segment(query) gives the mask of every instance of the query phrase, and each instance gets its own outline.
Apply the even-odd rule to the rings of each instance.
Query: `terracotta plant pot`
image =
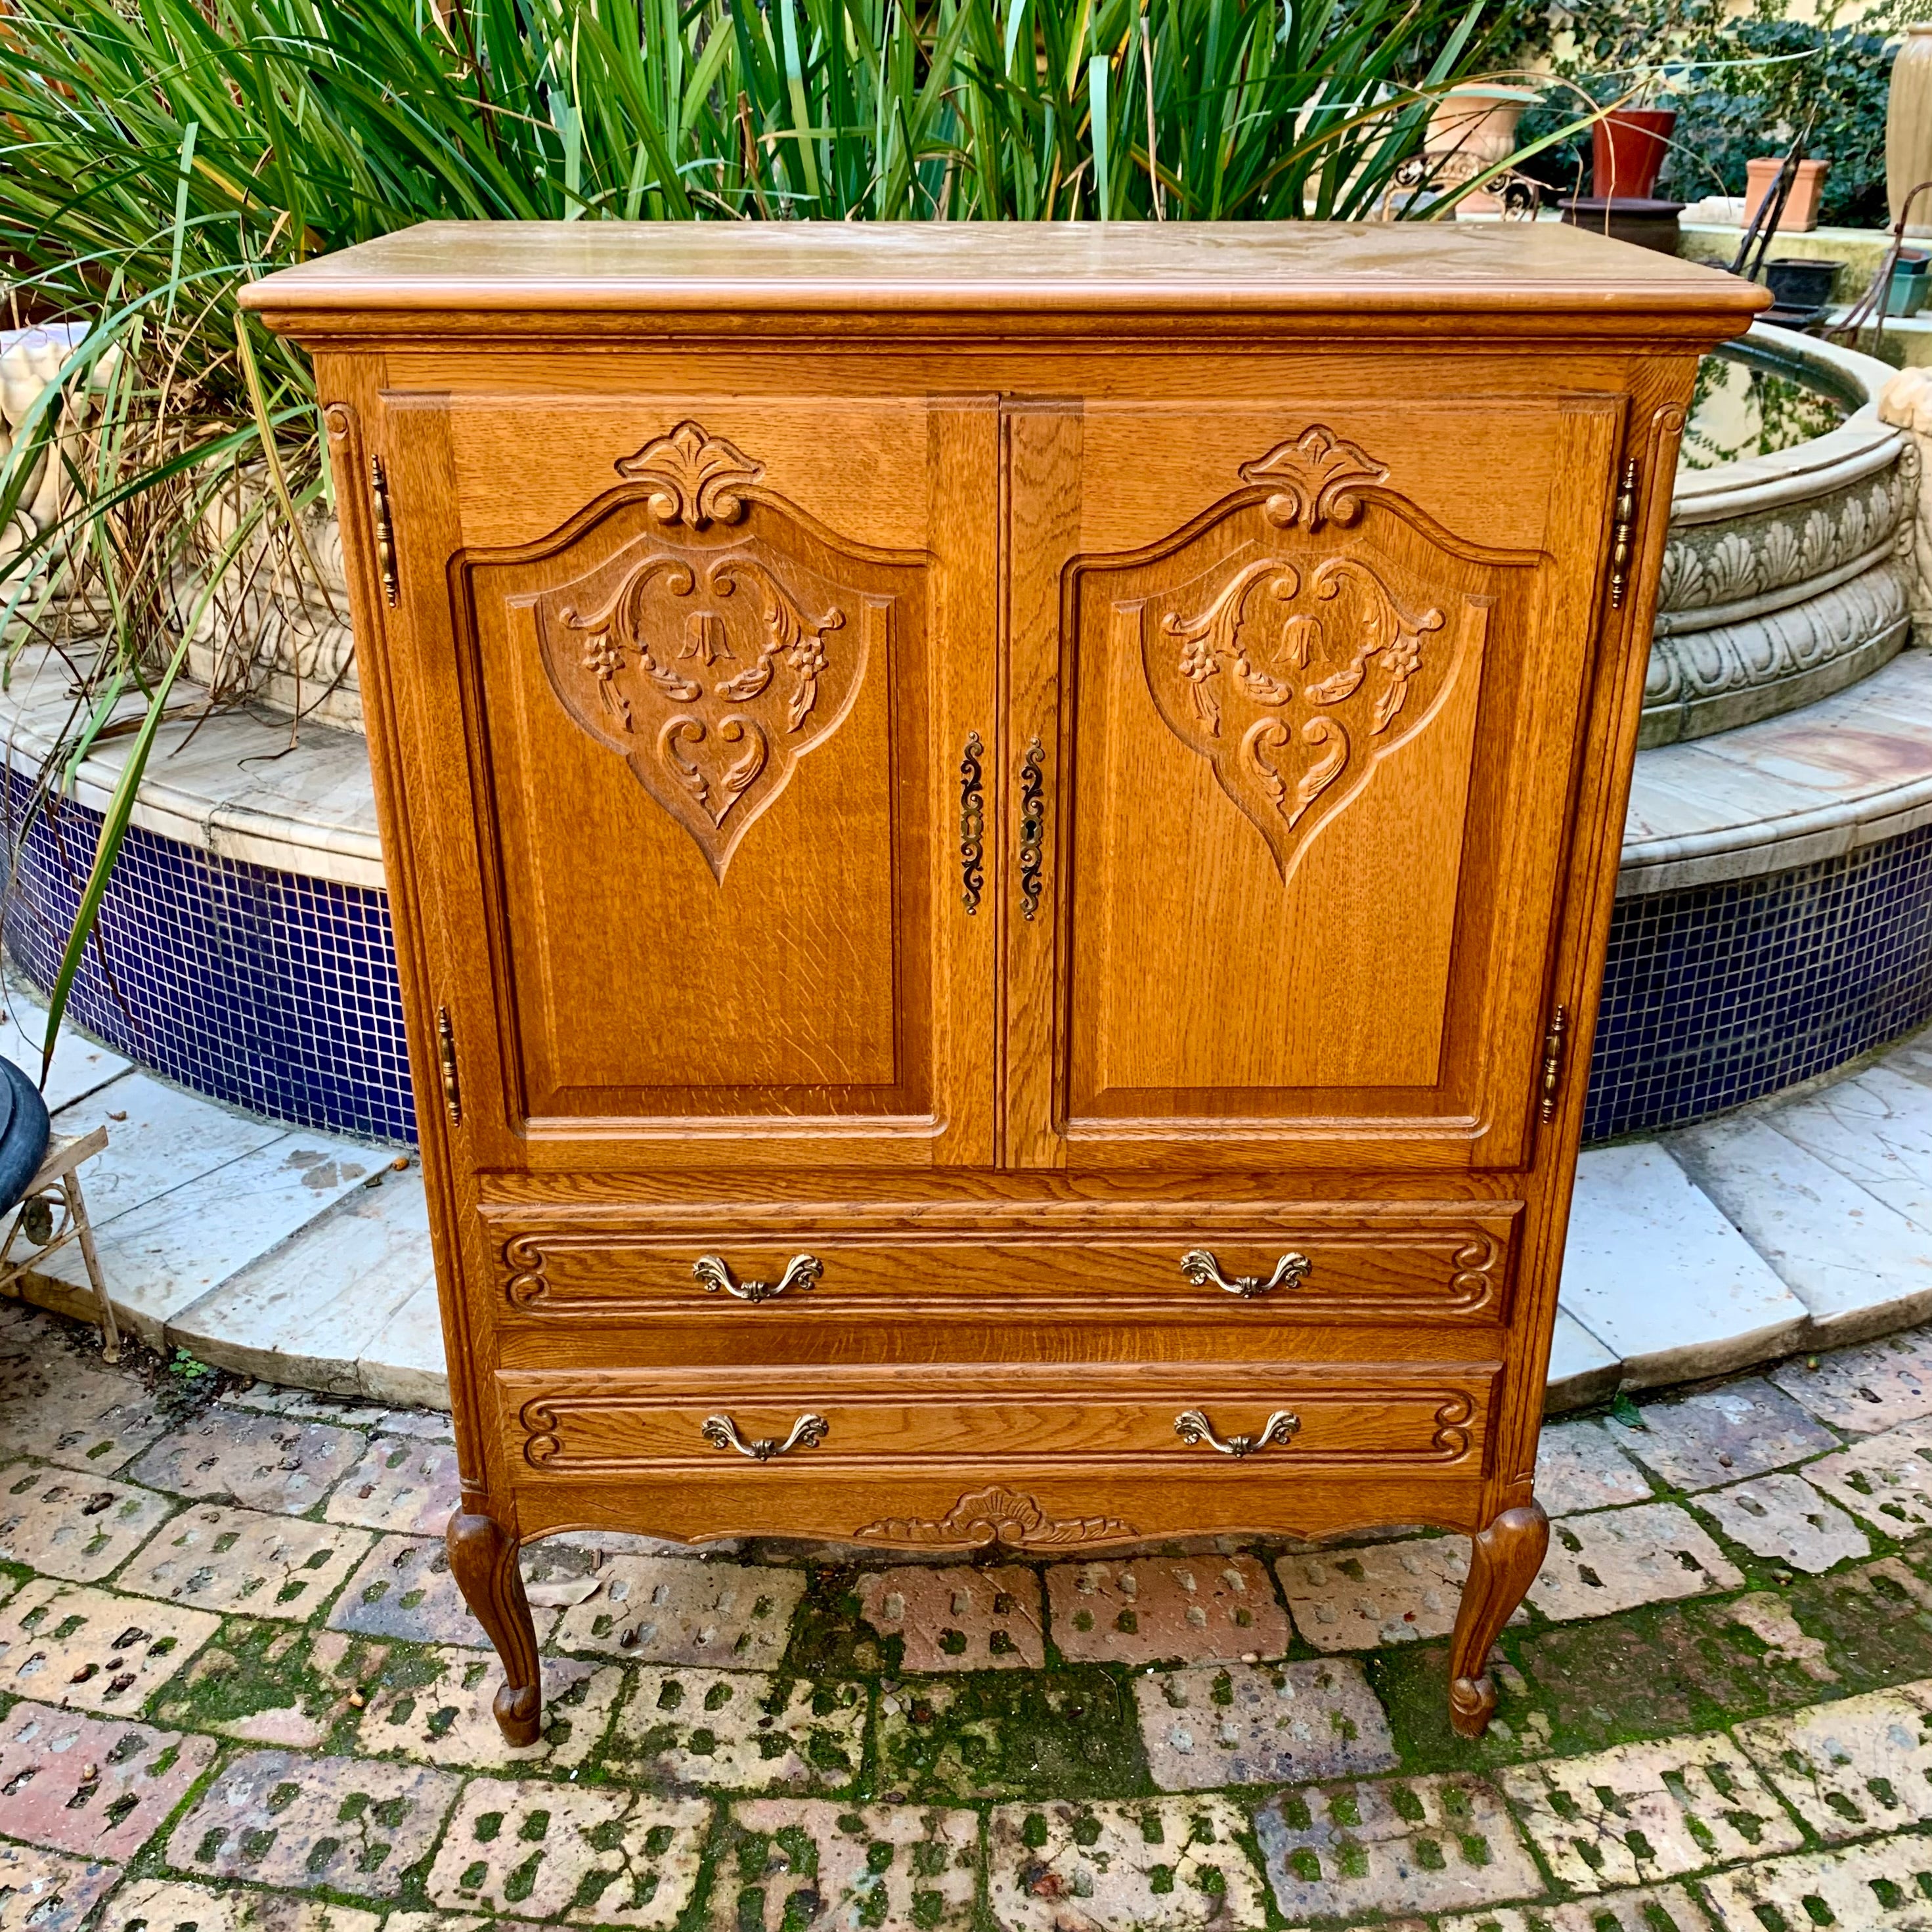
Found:
[[[1593,124],[1593,197],[1621,199],[1652,199],[1677,116],[1676,110],[1622,109],[1612,111]]]
[[[1439,185],[1448,190],[1505,160],[1515,148],[1516,126],[1524,111],[1539,98],[1535,89],[1497,84],[1472,83],[1453,88],[1439,100],[1432,115],[1425,149]],[[1472,194],[1456,205],[1456,214],[1501,214],[1504,205],[1501,196],[1484,189]]]
[[[1803,160],[1798,163],[1786,204],[1778,224],[1778,232],[1796,232],[1815,228],[1828,163],[1822,160]],[[1752,158],[1747,164],[1748,182],[1744,225],[1748,226],[1759,206],[1773,190],[1783,163],[1780,157]]]

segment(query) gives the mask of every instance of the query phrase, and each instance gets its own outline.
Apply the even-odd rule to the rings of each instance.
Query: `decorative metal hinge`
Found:
[[[1634,542],[1638,495],[1639,466],[1636,459],[1630,458],[1625,462],[1616,502],[1612,535],[1610,602],[1613,608],[1622,608],[1629,581],[1629,568]]]
[[[436,1022],[437,1054],[445,1108],[452,1125],[461,1124],[461,1106],[456,1053],[452,1024],[447,1008],[439,1008]]]
[[[393,528],[386,478],[380,456],[371,456],[370,481],[374,537],[379,573],[386,604],[394,608],[399,602],[399,585]]]
[[[962,884],[962,903],[968,915],[975,915],[980,903],[983,885],[983,850],[984,820],[982,758],[984,748],[980,734],[974,730],[966,741],[959,769],[961,783],[959,831],[959,849]]]
[[[1546,1124],[1554,1119],[1556,1098],[1564,1059],[1568,1021],[1566,1007],[1558,1004],[1552,1016],[1544,1042],[1538,1118]]]
[[[1043,793],[1044,751],[1037,736],[1030,742],[1022,764],[1018,854],[1021,903],[1023,917],[1030,921],[1035,917],[1042,895],[1041,868],[1046,808]]]

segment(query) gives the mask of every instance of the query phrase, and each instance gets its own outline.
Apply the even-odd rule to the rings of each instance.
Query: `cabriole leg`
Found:
[[[490,1516],[460,1513],[451,1519],[446,1538],[452,1570],[466,1600],[493,1642],[503,1667],[505,1681],[494,1700],[494,1714],[508,1744],[517,1748],[537,1742],[542,1716],[542,1696],[537,1644],[533,1621],[517,1560],[518,1544]]]
[[[1484,1735],[1496,1708],[1498,1692],[1486,1668],[1490,1650],[1536,1575],[1547,1549],[1549,1522],[1542,1506],[1533,1501],[1501,1512],[1487,1527],[1472,1537],[1471,1562],[1460,1604],[1452,1644],[1449,1698],[1452,1723],[1457,1733],[1472,1739]]]

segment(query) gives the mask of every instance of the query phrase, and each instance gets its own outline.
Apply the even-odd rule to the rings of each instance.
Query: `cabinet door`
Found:
[[[992,1148],[993,923],[962,902],[962,750],[975,728],[991,736],[994,676],[997,406],[608,394],[590,397],[386,396],[383,424],[404,620],[395,676],[412,707],[418,753],[405,777],[432,877],[426,892],[460,1070],[464,1128],[476,1166],[565,1169],[985,1161]]]
[[[1612,510],[1622,399],[1547,396],[1542,401],[1016,407],[1006,422],[1013,554],[1010,786],[1040,835],[1008,926],[1006,1157],[1017,1164],[1514,1167],[1528,1158],[1570,805]]]

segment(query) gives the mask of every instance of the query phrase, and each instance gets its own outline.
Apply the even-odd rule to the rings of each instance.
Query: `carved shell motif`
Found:
[[[1460,645],[1442,604],[1418,594],[1368,544],[1329,544],[1313,550],[1249,544],[1200,574],[1154,594],[1116,604],[1117,621],[1137,626],[1147,682],[1164,720],[1182,741],[1210,763],[1220,786],[1259,829],[1285,880],[1312,833],[1365,783],[1376,758],[1404,741],[1426,718],[1450,680]],[[1262,506],[1268,524],[1310,532],[1359,520],[1366,490],[1387,480],[1384,466],[1318,425],[1240,471],[1244,481],[1271,489]]]
[[[922,1546],[985,1546],[996,1544],[1021,1549],[1061,1547],[1091,1542],[1130,1539],[1139,1534],[1131,1523],[1106,1516],[1075,1519],[1052,1519],[1032,1496],[996,1486],[962,1496],[942,1519],[885,1519],[863,1526],[854,1533],[861,1540]]]
[[[743,521],[762,468],[689,421],[616,464],[620,474],[645,489],[647,512],[667,532],[636,539],[578,578],[550,587],[532,599],[546,674],[561,702],[581,729],[625,759],[644,788],[685,828],[720,882],[738,841],[787,782],[797,762],[837,725],[859,686],[868,642],[862,597],[813,569],[787,541],[793,527],[781,511],[736,540],[683,542],[670,533],[676,526],[702,532]]]

